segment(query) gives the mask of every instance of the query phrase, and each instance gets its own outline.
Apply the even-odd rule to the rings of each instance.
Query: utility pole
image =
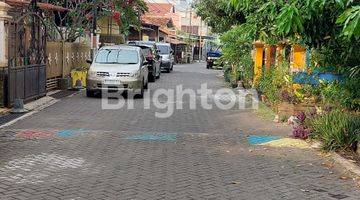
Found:
[[[190,12],[189,27],[189,43],[191,51],[191,55],[193,58],[193,49],[191,39],[191,35],[193,30],[192,27],[192,10],[190,6]],[[190,60],[191,62],[191,59]]]
[[[92,58],[94,58],[97,50],[97,37],[96,33],[97,29],[97,19],[98,9],[97,0],[93,0],[93,8],[92,13],[93,11],[92,28],[91,36],[92,52]]]
[[[138,32],[139,34],[138,33],[139,41],[143,40],[142,39],[142,31],[141,16],[141,12],[142,11],[138,10],[138,19],[140,23],[140,27]]]
[[[199,63],[202,59],[202,21],[200,17],[200,21],[199,36]]]

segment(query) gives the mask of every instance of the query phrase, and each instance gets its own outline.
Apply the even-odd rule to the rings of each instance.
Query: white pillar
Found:
[[[0,2],[0,67],[3,67],[7,66],[7,55],[8,51],[7,42],[7,31],[5,25],[5,20],[11,19],[11,17],[7,15],[7,12],[10,8],[10,6],[4,2]]]

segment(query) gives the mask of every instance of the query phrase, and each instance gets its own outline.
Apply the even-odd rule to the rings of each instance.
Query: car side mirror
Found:
[[[90,59],[86,59],[86,63],[91,64],[92,64],[93,61]]]

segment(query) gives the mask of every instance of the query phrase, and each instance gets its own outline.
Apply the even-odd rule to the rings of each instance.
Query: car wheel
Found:
[[[88,90],[86,90],[86,96],[89,97],[95,97],[95,95],[94,91]]]
[[[172,72],[171,71],[170,67],[166,69],[166,72],[168,73]]]
[[[141,85],[140,95],[139,93],[138,97],[139,95],[139,98],[143,98],[144,96],[144,79]]]
[[[173,63],[171,66],[171,71],[173,71]]]

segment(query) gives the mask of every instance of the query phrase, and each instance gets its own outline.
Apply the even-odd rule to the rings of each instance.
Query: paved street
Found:
[[[284,149],[276,149],[250,145],[247,141],[248,135],[269,135],[288,136],[291,132],[290,127],[261,120],[252,111],[235,109],[223,110],[216,108],[209,110],[197,106],[195,110],[189,109],[189,98],[184,98],[181,102],[184,109],[175,111],[171,118],[161,119],[155,117],[155,112],[163,112],[153,106],[144,110],[142,99],[135,99],[135,109],[101,110],[101,98],[86,98],[84,92],[69,97],[29,117],[1,130],[0,137],[0,200],[21,199],[78,199],[82,200],[93,199],[310,199],[358,199],[360,195],[352,179],[341,179],[342,174],[337,166],[327,168],[327,161],[314,150]],[[160,80],[148,86],[152,94],[158,88],[171,89],[182,83],[184,88],[198,89],[202,83],[208,83],[208,88],[217,89],[225,86],[217,71],[205,69],[205,64],[193,64],[191,65],[176,65],[173,72],[169,74],[163,73]]]

